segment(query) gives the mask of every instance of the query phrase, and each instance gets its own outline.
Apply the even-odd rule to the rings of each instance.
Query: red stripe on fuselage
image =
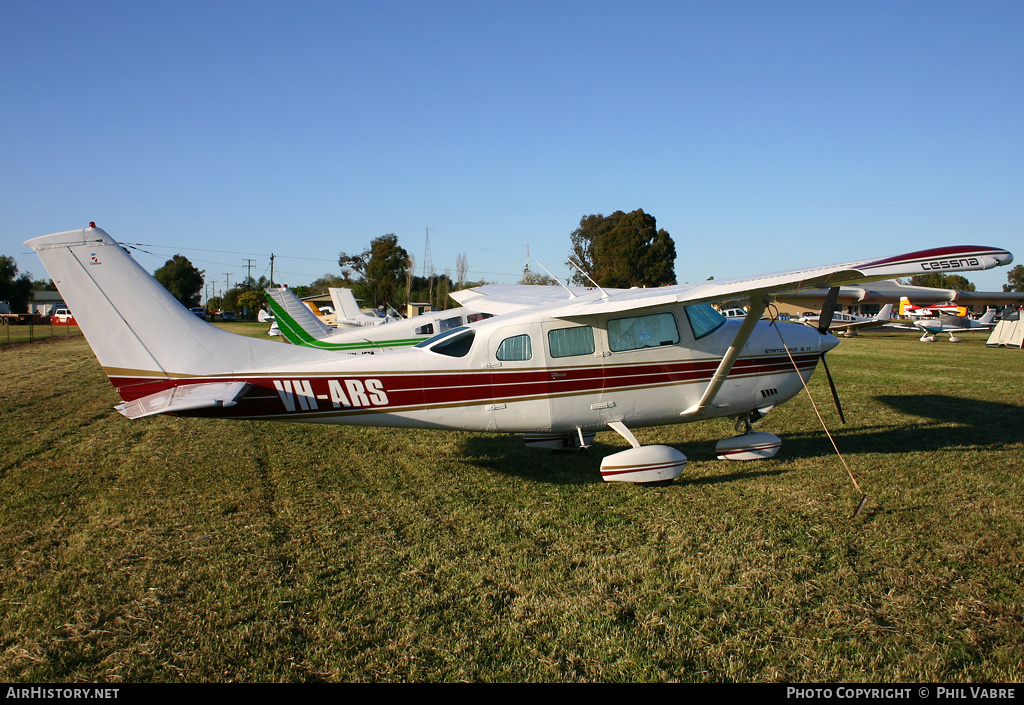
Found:
[[[350,410],[400,410],[407,407],[425,407],[458,404],[474,404],[525,398],[606,392],[636,388],[709,381],[720,361],[716,358],[681,362],[520,370],[483,369],[460,372],[426,372],[344,375],[277,374],[261,376],[196,377],[146,380],[135,377],[110,377],[123,400],[132,401],[173,387],[214,382],[245,381],[254,386],[234,407],[215,409],[218,416],[274,415],[291,412],[300,413],[334,412]],[[329,385],[332,380],[344,382],[355,380],[365,385],[368,380],[378,380],[387,397],[386,404],[362,403],[350,399],[351,404],[333,405]],[[738,360],[729,378],[793,372],[793,364],[787,356],[765,356]],[[292,410],[286,408],[274,381],[289,381],[290,394],[299,392],[296,382],[308,382],[315,402],[307,403],[308,408],[297,402]],[[819,354],[796,354],[793,359],[801,371],[813,370]]]

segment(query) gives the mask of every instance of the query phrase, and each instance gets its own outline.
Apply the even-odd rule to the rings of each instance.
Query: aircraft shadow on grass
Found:
[[[884,395],[873,398],[902,415],[901,423],[871,427],[851,425],[829,429],[843,454],[936,451],[956,447],[991,447],[1024,442],[1024,406],[931,394],[919,395]],[[502,439],[472,435],[464,441],[463,454],[477,467],[537,482],[555,484],[588,484],[601,482],[598,467],[601,457],[620,449],[597,440],[589,450],[556,452],[525,448],[520,438],[512,436]],[[778,460],[815,458],[836,453],[825,434],[819,430],[782,435],[783,443]],[[725,474],[688,479],[685,471],[677,483],[712,484],[779,474],[787,471],[771,460],[729,464],[736,469]],[[683,442],[669,443],[685,453],[693,463],[716,461],[714,441]]]
[[[603,484],[599,469],[602,456],[623,450],[622,446],[612,445],[596,440],[588,450],[556,451],[526,448],[520,438],[513,436],[498,440],[492,438],[473,436],[465,439],[462,453],[474,467],[544,484],[570,484],[574,485]],[[683,484],[706,485],[778,474],[785,471],[770,461],[758,462],[730,463],[728,474],[700,477],[688,476],[685,471],[674,483]],[[666,444],[686,454],[691,462],[699,463],[716,461],[715,441],[688,442],[683,440]]]
[[[1024,406],[955,397],[937,394],[876,396],[876,400],[909,417],[921,419],[912,426],[902,426],[891,429],[886,440],[894,446],[911,450],[934,450],[951,447],[972,445],[981,446],[1012,444],[1024,442]]]
[[[845,454],[863,453],[926,452],[958,447],[986,448],[1024,442],[1024,407],[1009,404],[968,399],[936,394],[884,395],[874,397],[874,401],[885,405],[900,415],[898,422],[892,424],[858,427],[854,418],[848,426],[831,427],[830,431],[840,451]],[[812,458],[836,453],[821,430],[784,436],[780,458]]]

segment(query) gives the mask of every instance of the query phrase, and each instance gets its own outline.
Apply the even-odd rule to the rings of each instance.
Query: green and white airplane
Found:
[[[294,344],[318,349],[357,354],[414,346],[439,333],[491,317],[490,313],[462,308],[431,312],[407,319],[389,317],[377,319],[378,323],[371,325],[330,326],[322,320],[288,288],[265,289],[267,301],[277,327],[284,338]]]

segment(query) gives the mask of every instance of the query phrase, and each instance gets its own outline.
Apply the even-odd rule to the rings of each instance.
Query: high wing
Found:
[[[553,287],[531,286],[498,287],[493,285],[470,290],[486,298],[492,311],[499,303],[509,306],[511,310],[560,302],[557,312],[548,314],[557,318],[570,319],[595,313],[610,313],[676,304],[709,303],[744,297],[756,298],[805,289],[832,288],[913,275],[918,273],[985,270],[1013,262],[1012,254],[1000,248],[962,245],[930,249],[879,259],[871,259],[805,269],[765,276],[643,289],[613,290],[585,289],[571,297],[567,292]],[[471,299],[468,294],[459,303]]]
[[[743,297],[749,298],[751,306],[748,314],[718,366],[701,399],[682,412],[681,418],[698,418],[713,402],[753,332],[771,297],[778,292],[825,287],[837,290],[840,286],[910,275],[923,271],[947,270],[970,271],[987,269],[1007,264],[1014,258],[1007,250],[985,246],[951,246],[914,252],[881,259],[864,260],[759,277],[738,279],[730,281],[677,285],[656,288],[609,291],[598,289],[557,302],[537,305],[536,312],[554,319],[576,321],[594,316],[638,311],[680,305],[706,304]],[[551,294],[541,294],[550,300]]]
[[[448,293],[450,297],[464,307],[487,309],[495,315],[518,311],[544,304],[555,303],[562,303],[577,297],[590,295],[596,289],[580,287],[567,287],[536,285],[521,285],[490,284]],[[626,290],[620,289],[605,289],[610,292],[620,292]]]

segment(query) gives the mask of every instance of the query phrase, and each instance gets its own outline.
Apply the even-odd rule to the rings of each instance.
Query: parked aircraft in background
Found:
[[[976,320],[963,316],[940,314],[934,317],[922,317],[911,320],[910,324],[902,323],[889,323],[888,327],[906,330],[920,330],[923,334],[920,340],[924,342],[935,342],[937,334],[950,333],[949,342],[956,343],[961,342],[962,338],[958,337],[955,333],[968,332],[990,331],[995,327],[996,309],[989,309],[980,319]]]
[[[893,304],[885,304],[877,315],[870,317],[838,312],[834,312],[829,328],[829,332],[843,332],[848,337],[854,335],[857,329],[872,326],[880,326],[890,321]],[[817,328],[820,324],[821,314],[807,313],[795,321]]]
[[[895,280],[885,280],[840,287],[836,304],[847,306],[883,305],[887,303],[898,303],[901,298],[922,302],[948,301],[962,307],[970,306],[979,307],[1014,305],[1024,305],[1024,292],[987,291],[961,291],[903,284]],[[807,310],[822,309],[830,290],[825,288],[802,288],[798,290],[778,293],[776,301],[802,307]]]
[[[395,318],[381,318],[378,325],[354,325],[335,327],[326,324],[288,288],[265,289],[268,303],[274,316],[277,327],[285,338],[293,344],[325,350],[354,353],[413,346],[440,332],[492,316],[491,314],[462,308],[427,313],[409,319]],[[348,292],[351,297],[351,290],[341,289]]]
[[[905,297],[901,297],[898,311],[900,316],[905,316],[912,319],[923,318],[933,318],[942,315],[965,316],[968,308],[949,302],[923,306],[916,306],[910,303],[909,298]]]
[[[741,308],[737,308],[725,308],[720,310],[720,312],[724,317],[729,318],[745,318],[747,314],[746,310]]]
[[[992,247],[955,246],[755,278],[610,292],[597,290],[552,301],[537,295],[532,306],[445,331],[415,346],[379,355],[349,355],[241,336],[213,327],[190,313],[105,232],[93,226],[28,240],[67,302],[98,359],[123,401],[116,409],[132,420],[158,414],[205,417],[526,433],[549,444],[586,446],[594,433],[611,428],[627,440],[632,448],[605,457],[600,467],[603,479],[645,483],[670,481],[681,473],[688,459],[670,446],[641,446],[630,429],[729,417],[747,432],[720,443],[720,458],[773,457],[782,441],[772,434],[750,432],[750,425],[775,406],[797,395],[824,355],[839,342],[828,331],[828,315],[819,328],[759,320],[774,292],[802,287],[828,287],[920,273],[955,262],[959,270],[987,269],[1013,261],[1010,252]],[[726,320],[709,303],[747,297],[752,307],[743,320]]]
[[[334,310],[335,324],[342,327],[347,326],[375,326],[390,322],[404,320],[398,313],[389,308],[387,315],[381,315],[366,313],[359,306],[351,289],[335,287],[329,287],[328,291],[331,297]]]

